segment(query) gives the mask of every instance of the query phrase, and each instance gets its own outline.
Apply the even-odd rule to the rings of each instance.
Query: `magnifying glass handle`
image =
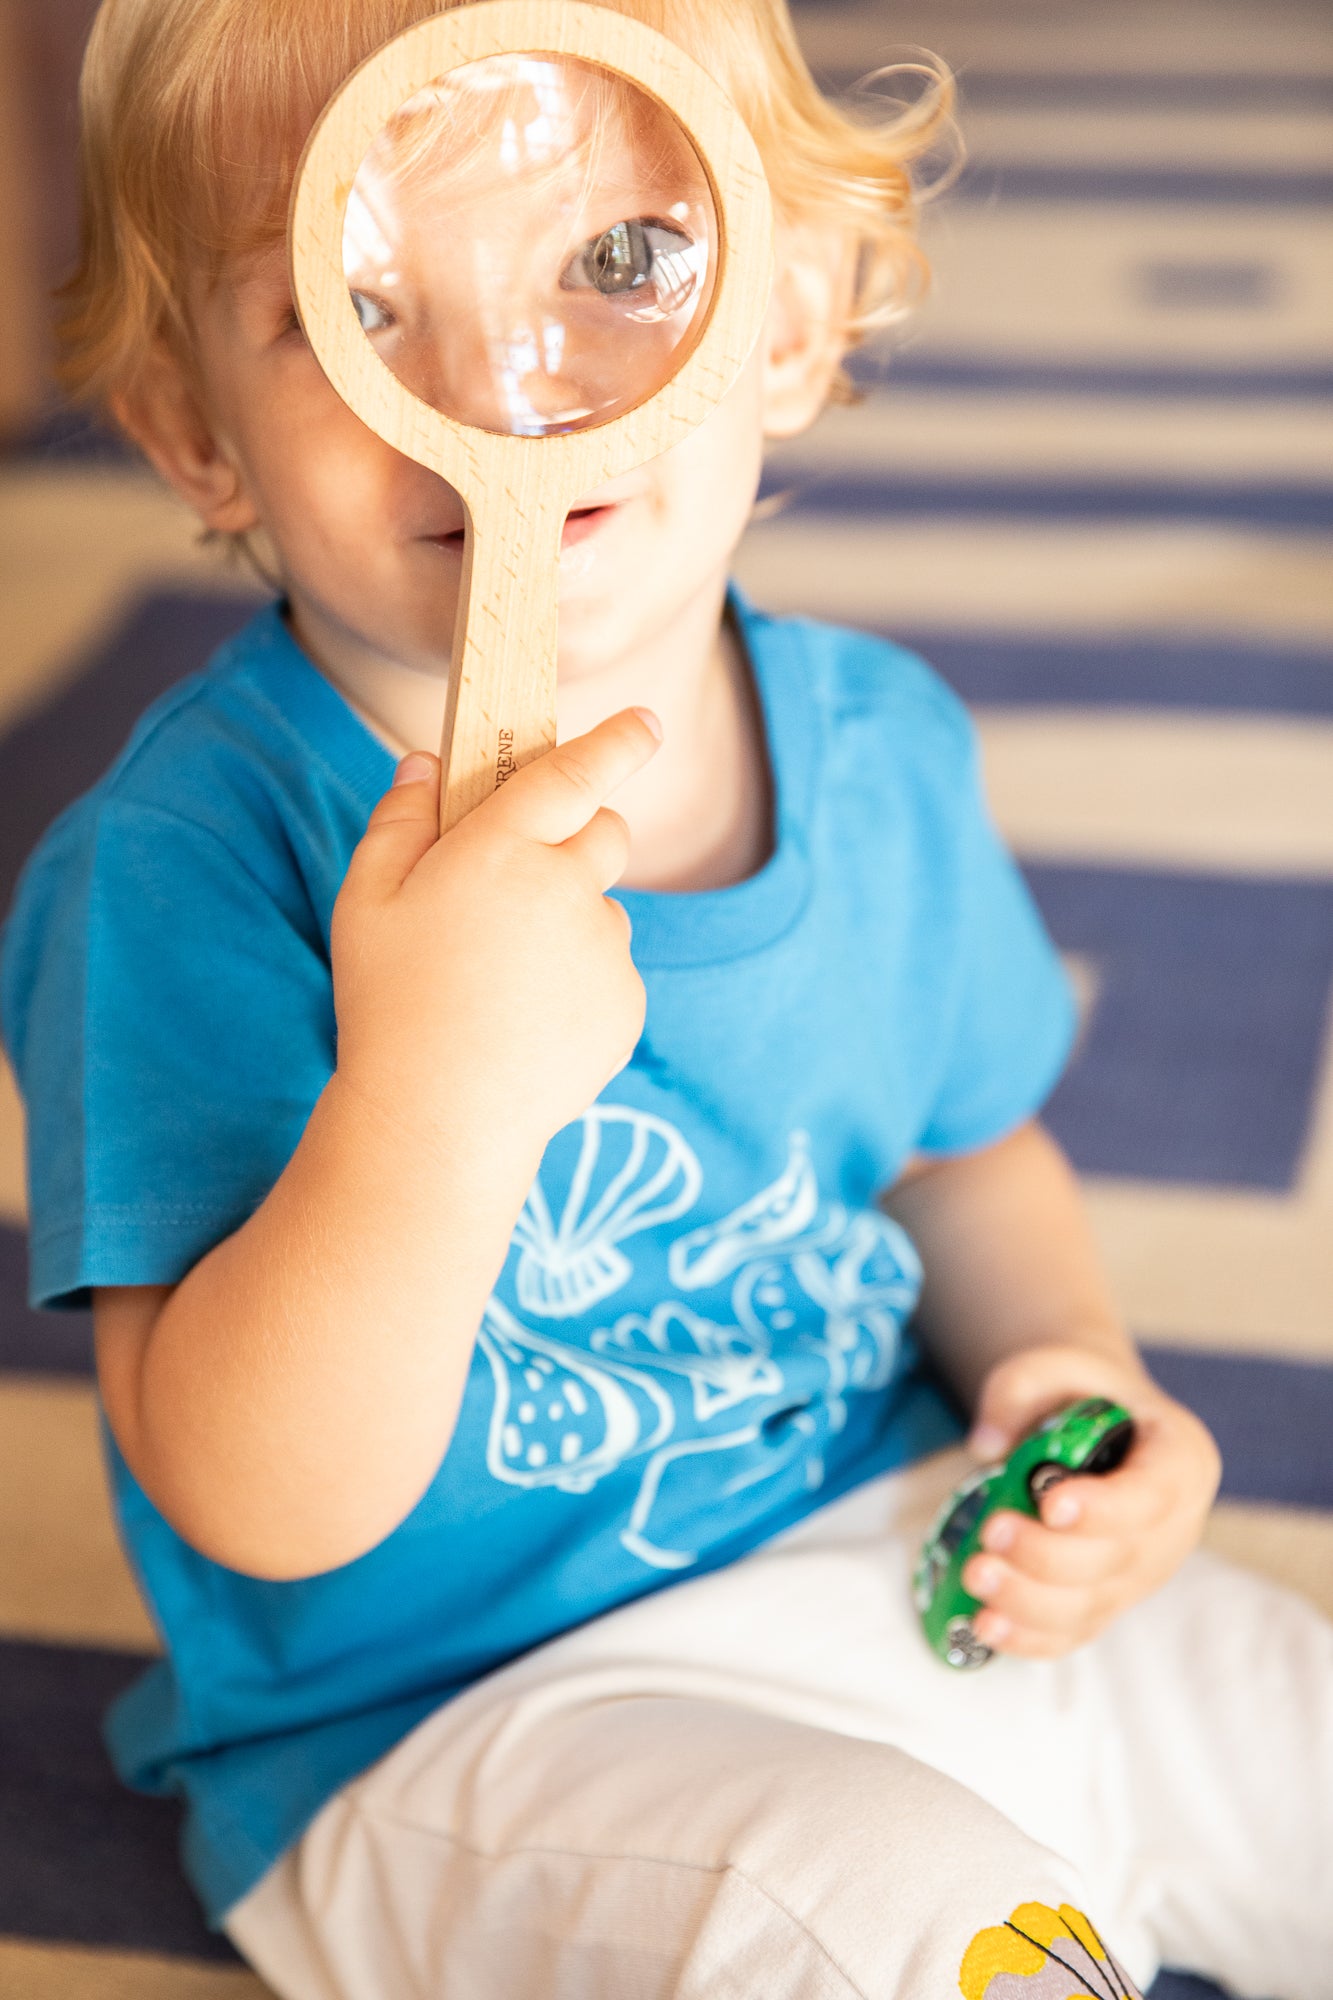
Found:
[[[529,504],[520,511],[519,496],[502,489],[499,503],[470,508],[442,744],[441,832],[447,831],[527,762],[554,746],[556,739],[556,672],[560,544],[566,509]]]

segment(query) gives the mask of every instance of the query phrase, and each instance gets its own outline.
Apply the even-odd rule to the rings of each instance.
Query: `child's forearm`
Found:
[[[272,1578],[307,1575],[347,1562],[376,1544],[412,1509],[439,1465],[453,1428],[485,1302],[501,1264],[541,1149],[462,1132],[455,1148],[386,1115],[336,1076],[320,1099],[288,1168],[255,1214],[193,1269],[146,1324],[128,1324],[113,1292],[98,1299],[99,1365],[109,1417],[128,1463],[155,1503],[187,1541],[228,1566]]]
[[[1032,1122],[980,1152],[920,1163],[891,1190],[885,1205],[912,1237],[924,1261],[925,1279],[917,1324],[926,1347],[969,1411],[974,1410],[980,1386],[993,1366],[1021,1348],[1055,1344],[1078,1346],[1138,1371],[1137,1357],[1110,1294],[1076,1179],[1061,1149],[1040,1126]]]
[[[476,1332],[546,1142],[585,1108],[628,1059],[644,1023],[644,989],[630,957],[626,914],[604,894],[626,865],[628,830],[600,802],[654,752],[660,736],[653,719],[631,710],[528,764],[446,836],[439,836],[439,763],[418,755],[405,760],[356,849],[334,911],[331,942],[339,1063],[286,1170],[252,1219],[204,1258],[173,1291],[104,1292],[97,1300],[98,1371],[109,1421],[133,1472],[175,1529],[206,1555],[253,1574],[293,1578],[350,1562],[392,1532],[424,1492],[447,1446],[468,1374]]]

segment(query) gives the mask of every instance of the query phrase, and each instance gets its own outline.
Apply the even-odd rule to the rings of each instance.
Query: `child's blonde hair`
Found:
[[[200,269],[215,277],[227,259],[281,240],[291,183],[306,135],[329,97],[359,63],[402,29],[445,8],[452,0],[103,0],[88,45],[82,82],[84,220],[80,265],[62,293],[63,381],[76,398],[103,404],[132,385],[144,355],[162,339],[187,363],[192,353],[185,280]],[[916,240],[912,165],[934,147],[950,119],[953,92],[947,71],[926,64],[924,91],[886,122],[857,122],[823,97],[808,73],[783,0],[612,0],[617,8],[670,36],[706,65],[732,97],[759,145],[782,223],[824,226],[841,234],[854,261],[844,332],[848,344],[911,307],[925,285],[926,263]]]

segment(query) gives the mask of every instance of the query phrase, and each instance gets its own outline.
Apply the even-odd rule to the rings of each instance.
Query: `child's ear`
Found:
[[[216,435],[180,363],[161,342],[156,344],[130,387],[111,398],[112,414],[157,470],[198,515],[205,527],[227,536],[246,533],[258,525],[258,515],[236,463]]]
[[[771,439],[791,437],[809,427],[824,406],[846,346],[844,330],[851,283],[849,250],[825,233],[791,231],[787,237],[762,338],[762,384],[764,435]]]

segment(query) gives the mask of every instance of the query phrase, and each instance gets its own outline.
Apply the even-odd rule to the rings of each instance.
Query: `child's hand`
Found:
[[[1163,1584],[1198,1541],[1218,1486],[1221,1462],[1214,1439],[1197,1417],[1160,1391],[1144,1373],[1078,1347],[1045,1346],[1023,1349],[992,1368],[983,1385],[970,1444],[983,1460],[1003,1456],[1045,1416],[1077,1397],[1102,1394],[1122,1404],[1135,1419],[1135,1442],[1122,1468],[1103,1476],[1070,1477],[1043,1496],[1040,1522],[1008,1510],[993,1515],[982,1532],[983,1553],[974,1556],[963,1571],[963,1584],[988,1607],[975,1620],[976,1635],[995,1650],[1032,1657],[1055,1657],[1094,1638],[1112,1619]]]
[[[602,802],[653,755],[660,741],[654,718],[628,709],[528,764],[441,839],[438,834],[439,760],[418,753],[403,760],[354,854],[333,914],[332,951],[339,1077],[399,1123],[455,1148],[508,1152],[530,1173],[550,1136],[584,1111],[629,1058],[644,1024],[645,991],[631,959],[625,911],[604,894],[624,871],[630,843],[625,822]]]

